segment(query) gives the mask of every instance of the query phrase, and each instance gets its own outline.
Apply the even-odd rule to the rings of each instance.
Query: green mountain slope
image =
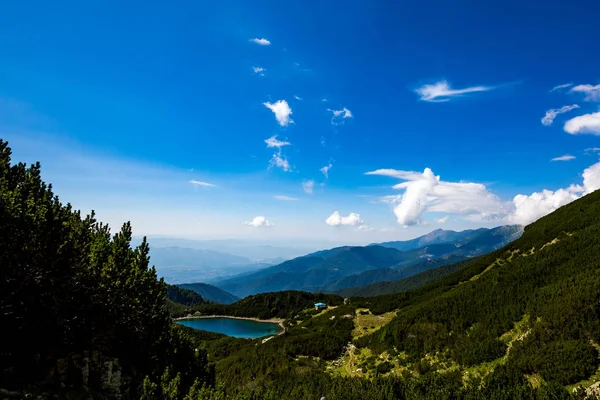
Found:
[[[233,303],[241,299],[238,297],[219,288],[215,286],[204,283],[190,283],[188,284],[181,284],[177,285],[178,287],[192,291],[198,294],[208,301],[216,303],[229,304]]]
[[[347,246],[314,253],[288,261],[275,266],[266,268],[255,273],[229,279],[216,283],[220,288],[241,297],[251,294],[284,290],[319,290],[323,283],[339,279],[350,274],[357,273],[372,269],[387,267],[406,260],[402,252],[392,249],[376,246],[367,247]]]
[[[352,275],[335,282],[327,287],[327,291],[335,292],[345,297],[368,297],[394,293],[414,289],[440,277],[445,276],[429,270],[441,270],[444,266],[455,265],[465,257],[451,255],[425,261],[402,269],[389,268],[367,271],[356,275]],[[401,282],[409,280],[416,275],[420,277],[412,280],[415,282],[423,282],[418,285],[402,286]],[[434,278],[428,280],[424,277],[430,276]],[[450,269],[452,272],[457,269]]]
[[[338,306],[343,304],[344,299],[337,295],[333,294],[311,293],[299,291],[281,291],[279,292],[265,293],[249,296],[232,304],[206,304],[194,307],[184,307],[172,308],[173,316],[177,317],[186,315],[190,311],[198,311],[202,314],[207,315],[223,315],[239,317],[251,317],[263,319],[280,318],[292,318],[297,314],[304,310],[314,310],[314,303],[319,302],[323,302],[331,306]]]
[[[194,291],[183,288],[173,285],[168,285],[167,283],[166,292],[167,299],[175,303],[187,306],[192,306],[199,305],[207,303],[207,302],[201,295]]]
[[[365,286],[349,287],[337,291],[336,293],[344,297],[372,297],[393,294],[417,289],[429,283],[437,280],[458,270],[471,261],[469,260],[459,261],[445,265],[440,266],[436,266],[438,260],[427,261],[427,265],[433,265],[433,267],[414,275],[394,281],[382,281],[370,284]],[[421,266],[418,265],[410,268],[417,268]]]
[[[217,282],[218,287],[242,297],[251,294],[284,290],[327,291],[336,291],[344,288],[368,285],[383,280],[392,281],[413,275],[422,271],[494,250],[519,237],[522,232],[522,226],[511,225],[488,229],[482,229],[459,232],[438,230],[419,238],[405,242],[389,242],[381,245],[357,246],[346,246],[315,252],[251,274],[246,274]],[[404,251],[397,250],[394,246],[407,249]],[[422,247],[412,247],[424,243]],[[426,261],[439,260],[431,263]]]
[[[367,299],[355,299],[355,303],[379,313],[399,309],[397,316],[381,330],[359,339],[357,343],[378,352],[393,348],[405,353],[411,360],[420,360],[428,354],[437,354],[448,362],[467,367],[495,361],[513,374],[535,376],[547,381],[555,381],[563,385],[573,384],[596,373],[600,360],[597,347],[600,342],[600,216],[600,190],[568,205],[526,227],[522,237],[500,250],[472,261],[457,271],[416,291]],[[523,333],[518,340],[507,342],[504,338],[520,320]]]

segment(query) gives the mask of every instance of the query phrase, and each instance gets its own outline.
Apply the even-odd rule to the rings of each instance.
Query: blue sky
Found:
[[[42,161],[45,177],[64,200],[85,211],[96,209],[100,218],[116,226],[131,219],[136,234],[210,238],[243,237],[263,240],[312,238],[323,241],[357,243],[415,237],[436,228],[461,229],[531,221],[569,201],[598,188],[600,134],[599,3],[594,1],[545,1],[488,3],[477,1],[416,3],[375,1],[275,2],[253,1],[186,2],[176,5],[164,2],[23,2],[0,4],[0,136],[10,141],[16,161]],[[326,176],[320,170],[331,164]]]

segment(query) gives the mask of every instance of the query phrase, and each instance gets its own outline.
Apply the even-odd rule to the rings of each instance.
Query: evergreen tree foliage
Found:
[[[181,383],[190,386],[196,378],[210,383],[206,355],[196,351],[182,331],[174,327],[166,306],[166,284],[157,278],[155,269],[149,266],[149,246],[145,239],[137,248],[131,248],[131,225],[127,223],[112,236],[108,226],[97,221],[93,213],[84,217],[69,204],[62,204],[51,187],[42,181],[39,163],[29,166],[22,163],[11,164],[11,151],[6,141],[0,140],[0,324],[3,338],[0,351],[0,388],[22,388],[30,385],[43,384],[52,389],[59,383],[102,390],[94,374],[108,360],[122,370],[122,390],[135,398],[140,391],[151,392],[152,386],[145,376],[158,376],[168,367],[179,374]],[[89,376],[84,375],[76,364],[76,359],[85,359],[89,364]]]
[[[208,303],[202,298],[202,296],[195,292],[195,291],[179,287],[180,286],[166,284],[166,293],[167,299],[172,301],[172,302],[187,306],[194,306]]]

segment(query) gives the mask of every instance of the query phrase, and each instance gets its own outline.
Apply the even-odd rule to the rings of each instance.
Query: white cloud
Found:
[[[600,148],[596,147],[592,147],[594,148],[589,148],[585,149],[586,154],[588,152],[600,152]]]
[[[581,191],[581,186],[571,186],[566,189],[560,189],[554,192],[549,190],[534,193],[528,196],[520,194],[514,197],[513,202],[515,209],[513,213],[509,216],[509,220],[513,223],[525,225],[530,223],[546,215],[560,207],[569,203],[578,198]]]
[[[557,115],[568,112],[574,109],[578,109],[579,105],[576,104],[568,106],[564,106],[558,109],[551,109],[547,111],[545,115],[541,120],[542,124],[546,126],[548,126],[552,124]]]
[[[597,113],[586,114],[573,118],[567,121],[564,126],[564,131],[571,134],[585,134],[587,133],[595,135],[600,135],[600,112],[595,112]]]
[[[197,187],[216,187],[216,185],[209,183],[201,181],[193,180],[191,180],[188,182]]]
[[[486,91],[494,89],[494,87],[488,86],[475,86],[462,89],[452,89],[449,83],[445,80],[432,84],[427,84],[415,90],[416,93],[420,96],[420,100],[431,102],[442,102],[449,101],[451,97],[458,96],[469,93]]]
[[[552,92],[569,87],[573,85],[573,83],[568,83],[564,84],[558,85],[549,90],[549,92]]]
[[[274,113],[276,118],[278,122],[281,126],[286,126],[290,123],[295,123],[290,117],[292,113],[292,109],[288,105],[287,101],[283,100],[279,100],[274,103],[266,102],[262,104],[268,108]]]
[[[282,147],[287,146],[292,144],[290,142],[282,141],[277,140],[277,135],[275,135],[265,140],[265,144],[266,143],[268,148],[276,148],[280,149]]]
[[[265,76],[264,71],[265,73],[266,69],[261,67],[253,67],[253,69],[254,73],[259,74],[261,75],[259,76]]]
[[[283,171],[288,172],[292,170],[292,169],[287,159],[279,153],[274,153],[270,161],[270,167],[278,167],[283,169]]]
[[[450,216],[445,216],[440,218],[439,218],[435,220],[437,223],[442,224],[446,223],[448,221],[449,217]]]
[[[551,161],[568,161],[576,158],[577,157],[567,154],[559,157],[552,158]]]
[[[441,180],[439,176],[435,176],[430,168],[426,168],[423,173],[388,169],[383,169],[367,172],[366,175],[378,175],[395,177],[406,181],[393,186],[394,189],[404,190],[403,194],[391,198],[387,195],[382,201],[391,202],[398,222],[401,226],[409,226],[423,223],[422,216],[425,212],[453,213],[467,216],[472,219],[491,220],[500,218],[504,215],[505,204],[495,195],[487,190],[484,184],[464,182],[446,182]]]
[[[303,182],[302,185],[304,192],[308,194],[312,194],[315,182],[314,180],[310,180]]]
[[[600,189],[600,162],[589,167],[582,173],[583,181],[584,194],[588,194],[597,190]]]
[[[508,218],[510,222],[517,223],[525,225],[530,223],[577,199],[582,195],[588,194],[596,190],[600,189],[600,162],[585,169],[582,174],[583,180],[583,186],[579,185],[571,185],[566,188],[554,191],[546,190],[534,193],[528,196],[520,194],[514,197],[513,202],[514,210]]]
[[[299,101],[304,100],[302,98],[296,95],[292,96],[297,100],[301,100]]]
[[[353,118],[353,115],[351,111],[345,107],[344,107],[340,110],[328,109],[326,110],[332,112],[333,116],[332,115],[331,123],[335,125],[343,123],[345,119],[352,118]]]
[[[275,195],[274,198],[281,201],[297,201],[298,199],[293,197],[282,195]]]
[[[267,46],[271,44],[272,43],[268,40],[264,38],[258,39],[260,38],[254,38],[249,41],[260,45]]]
[[[600,84],[596,85],[585,84],[583,85],[578,85],[572,88],[571,88],[570,92],[585,93],[584,101],[600,101]]]
[[[325,177],[325,179],[328,179],[328,172],[332,167],[333,166],[331,162],[326,166],[323,167],[318,171],[322,172]]]
[[[482,184],[459,182],[444,182],[427,167],[423,173],[385,169],[373,171],[369,175],[380,175],[396,177],[407,181],[394,186],[394,188],[405,190],[403,194],[396,196],[385,196],[385,202],[390,203],[400,225],[407,226],[423,223],[421,216],[427,212],[436,212],[462,215],[471,220],[503,220],[511,223],[528,224],[566,204],[584,195],[600,189],[600,161],[582,172],[583,185],[573,184],[568,187],[554,191],[546,190],[529,195],[517,194],[512,201],[502,201]]]
[[[252,221],[248,221],[244,222],[244,224],[250,226],[258,228],[259,227],[269,227],[273,226],[273,224],[263,216],[257,216],[252,219]]]
[[[359,214],[355,213],[351,213],[347,216],[341,216],[339,212],[335,211],[334,213],[325,220],[326,224],[333,226],[355,226],[362,225],[363,221],[361,219]]]

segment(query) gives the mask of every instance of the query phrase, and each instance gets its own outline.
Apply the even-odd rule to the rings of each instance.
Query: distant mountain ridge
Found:
[[[269,267],[252,274],[244,274],[244,276],[230,278],[216,283],[222,289],[241,297],[253,294],[286,290],[306,290],[311,291],[320,289],[324,282],[340,279],[349,274],[362,272],[369,269],[375,269],[393,265],[406,260],[400,251],[379,246],[368,247],[350,246],[345,246],[306,255],[290,260],[275,266]]]
[[[456,231],[451,230],[437,229],[425,235],[410,240],[402,241],[393,241],[378,243],[373,243],[368,246],[372,246],[376,245],[390,248],[394,248],[401,251],[411,250],[434,244],[449,243],[464,243],[471,241],[477,237],[484,238],[487,234],[494,236],[507,232],[508,242],[516,239],[522,235],[523,227],[519,225],[506,225],[490,229],[486,228],[481,228],[472,230]]]
[[[196,293],[202,297],[203,299],[213,303],[230,304],[240,300],[240,298],[217,287],[209,284],[203,283],[190,283],[188,284],[181,284],[177,285],[180,289],[191,291]]]
[[[326,291],[337,291],[345,288],[368,285],[386,280],[393,281],[419,273],[423,271],[489,252],[503,246],[521,236],[523,228],[517,224],[489,229],[485,228],[460,232],[437,230],[418,238],[403,242],[389,242],[364,246],[345,246],[314,252],[253,273],[249,273],[214,282],[220,288],[241,297],[253,294],[285,290]],[[397,248],[406,249],[402,251]]]
[[[386,284],[416,275],[424,271],[437,268],[448,264],[454,264],[467,258],[455,255],[449,255],[435,259],[424,261],[414,265],[400,269],[390,268],[376,269],[363,272],[359,274],[350,275],[330,284],[323,290],[327,292],[335,292],[341,295],[345,295],[345,290],[349,292],[354,289],[358,289],[384,283]],[[360,296],[360,294],[352,294],[355,296]]]

